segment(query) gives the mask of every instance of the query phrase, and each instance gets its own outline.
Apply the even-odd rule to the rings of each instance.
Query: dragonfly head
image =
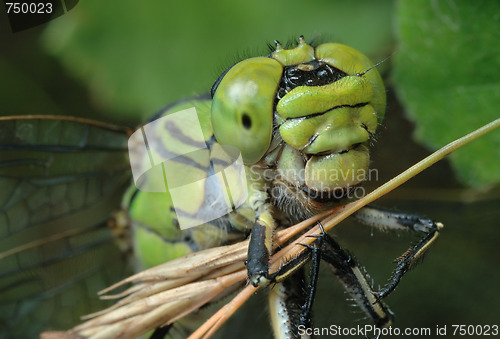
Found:
[[[306,43],[302,37],[295,48],[285,50],[277,41],[275,51],[268,56],[246,59],[234,65],[220,77],[213,88],[212,121],[215,136],[220,143],[236,146],[241,151],[245,164],[249,165],[273,158],[278,171],[297,172],[301,174],[288,174],[283,177],[289,184],[305,192],[333,192],[358,185],[366,179],[370,161],[368,147],[378,126],[383,119],[386,102],[385,90],[381,77],[371,61],[359,51],[345,45],[333,43],[322,44],[314,48]],[[275,155],[277,143],[281,145],[280,156]]]

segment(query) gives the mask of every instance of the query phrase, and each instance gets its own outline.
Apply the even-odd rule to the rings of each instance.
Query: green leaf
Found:
[[[470,1],[466,0],[444,1],[421,0],[423,1],[399,1],[397,9],[397,28],[399,36],[399,47],[394,62],[394,75],[395,87],[411,119],[415,121],[417,127],[415,134],[417,140],[433,149],[437,148],[495,119],[500,117],[500,26],[500,1]],[[500,131],[495,131],[451,155],[452,163],[460,180],[466,184],[480,188],[500,182]]]

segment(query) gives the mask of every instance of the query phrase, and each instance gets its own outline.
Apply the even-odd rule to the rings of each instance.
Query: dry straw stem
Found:
[[[107,293],[128,283],[133,283],[132,287],[118,294],[100,296],[105,299],[122,298],[114,306],[86,317],[87,321],[66,332],[47,332],[42,334],[42,338],[134,338],[157,327],[167,325],[196,310],[200,307],[241,286],[246,282],[247,273],[244,264],[247,254],[248,240],[231,245],[213,248],[191,254],[168,262],[130,277],[104,290],[100,294]],[[454,151],[500,126],[500,118],[467,135],[448,144],[359,200],[337,207],[314,216],[298,224],[278,232],[275,237],[278,246],[288,241],[304,230],[320,220],[326,232],[364,206],[383,196]],[[258,289],[248,284],[243,290],[217,312],[192,334],[190,338],[208,338]],[[304,248],[296,243],[311,244],[315,239],[309,235],[320,234],[320,229],[317,224],[271,257],[271,270],[276,270],[286,258],[297,256]]]

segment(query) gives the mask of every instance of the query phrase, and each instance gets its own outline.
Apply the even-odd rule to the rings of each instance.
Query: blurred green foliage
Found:
[[[252,1],[238,1],[184,2],[158,1],[153,5],[135,1],[108,2],[95,0],[87,0],[63,17],[53,21],[45,32],[44,43],[50,53],[63,61],[68,70],[88,85],[94,96],[104,105],[119,115],[129,114],[146,118],[167,103],[198,93],[207,92],[220,73],[227,67],[244,57],[269,54],[266,44],[276,39],[285,42],[303,35],[307,38],[321,34],[327,38],[342,41],[369,53],[385,48],[390,49],[392,1],[373,2],[358,0],[356,4],[339,1],[322,1],[308,2],[295,0],[286,2]],[[368,33],[364,27],[374,27]]]
[[[437,148],[499,117],[500,97],[500,33],[500,1],[419,1],[399,1],[397,8],[396,23],[398,38],[398,49],[394,62],[394,86],[406,108],[408,114],[417,126],[415,136],[418,141],[432,148]],[[475,142],[451,156],[453,165],[461,180],[473,187],[490,185],[500,182],[500,132],[496,131]]]

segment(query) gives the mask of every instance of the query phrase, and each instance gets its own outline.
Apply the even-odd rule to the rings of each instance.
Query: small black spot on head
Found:
[[[247,113],[243,113],[242,116],[242,123],[244,128],[246,129],[250,129],[252,125],[252,122],[250,117]]]

